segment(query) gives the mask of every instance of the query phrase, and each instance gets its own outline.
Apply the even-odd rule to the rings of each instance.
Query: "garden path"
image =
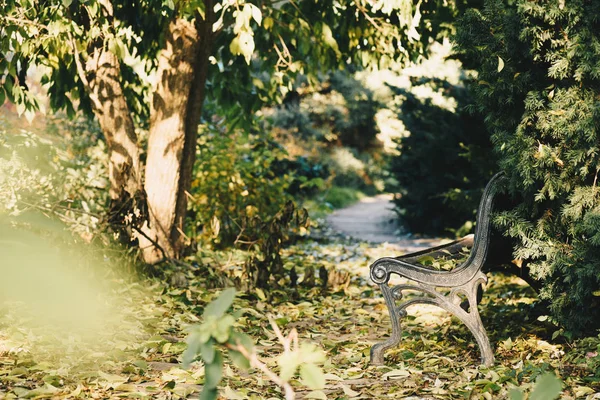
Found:
[[[373,243],[388,243],[402,252],[413,252],[441,244],[441,239],[435,238],[419,238],[403,232],[397,221],[397,216],[393,210],[392,194],[383,194],[372,197],[367,197],[348,207],[337,210],[327,217],[327,221],[333,230],[341,234]]]

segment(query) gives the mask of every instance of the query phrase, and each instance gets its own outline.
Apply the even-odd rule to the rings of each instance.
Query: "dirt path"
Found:
[[[415,238],[405,234],[400,234],[396,214],[392,211],[391,195],[377,195],[379,196],[365,198],[350,207],[338,210],[328,216],[327,221],[332,228],[339,233],[358,239],[376,243],[388,243],[393,245],[403,252],[411,252],[441,244],[441,239],[431,239]]]

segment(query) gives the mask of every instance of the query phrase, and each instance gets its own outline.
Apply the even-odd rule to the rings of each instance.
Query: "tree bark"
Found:
[[[195,158],[197,134],[205,91],[211,40],[211,19],[208,14],[206,19],[195,24],[179,17],[169,25],[166,37],[166,43],[158,59],[157,84],[153,95],[145,181],[149,218],[149,226],[153,236],[149,246],[144,246],[144,260],[149,263],[155,263],[166,257],[179,258],[186,246],[184,223],[187,206],[187,194],[190,188]]]
[[[141,180],[140,153],[132,117],[122,88],[120,64],[118,57],[104,46],[100,45],[92,47],[84,67],[81,61],[76,41],[71,37],[71,43],[78,74],[83,84],[91,102],[93,112],[98,120],[108,145],[109,161],[109,179],[110,183],[109,194],[111,201],[109,213],[109,221],[120,235],[123,242],[130,242],[135,236],[131,230],[132,224],[139,224],[145,217],[145,202]],[[100,0],[104,15],[112,24],[113,12],[112,3],[108,0]]]
[[[85,77],[89,77],[87,84],[94,113],[98,120],[107,142],[109,155],[109,178],[110,182],[109,195],[111,200],[110,221],[120,234],[124,241],[132,240],[132,236],[125,219],[134,219],[144,213],[138,210],[144,207],[143,191],[141,181],[140,154],[133,121],[120,82],[121,73],[118,57],[105,48],[97,48],[88,59],[85,68]]]

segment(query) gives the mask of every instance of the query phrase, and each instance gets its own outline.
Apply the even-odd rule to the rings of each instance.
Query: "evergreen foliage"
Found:
[[[479,71],[478,83],[473,86],[478,109],[485,117],[502,168],[509,176],[511,193],[520,198],[519,207],[500,213],[496,221],[508,236],[516,239],[515,256],[527,262],[532,276],[542,282],[540,296],[548,302],[553,319],[575,334],[600,328],[600,193],[597,181],[600,164],[598,129],[600,118],[600,2],[580,0],[568,1],[514,1],[489,0],[481,11],[470,10],[460,21],[457,37],[458,45],[467,66]]]

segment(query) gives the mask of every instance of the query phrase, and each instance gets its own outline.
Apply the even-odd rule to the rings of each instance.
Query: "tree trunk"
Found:
[[[133,121],[122,88],[120,81],[121,74],[119,61],[116,55],[104,48],[97,48],[87,62],[85,68],[85,75],[91,77],[87,83],[94,113],[98,120],[107,142],[109,155],[109,171],[111,208],[109,214],[111,223],[121,235],[122,241],[130,241],[133,236],[125,219],[131,220],[144,214],[138,208],[144,208],[144,202],[141,181],[140,158],[139,149]]]
[[[195,25],[184,19],[178,18],[169,25],[164,48],[159,56],[157,74],[157,85],[153,95],[145,181],[149,218],[149,226],[153,236],[149,246],[143,247],[145,262],[154,263],[166,257],[180,257],[185,247],[184,222],[187,205],[187,196],[191,183],[196,147],[197,133],[203,102],[211,40],[211,19],[207,14],[207,19]]]

